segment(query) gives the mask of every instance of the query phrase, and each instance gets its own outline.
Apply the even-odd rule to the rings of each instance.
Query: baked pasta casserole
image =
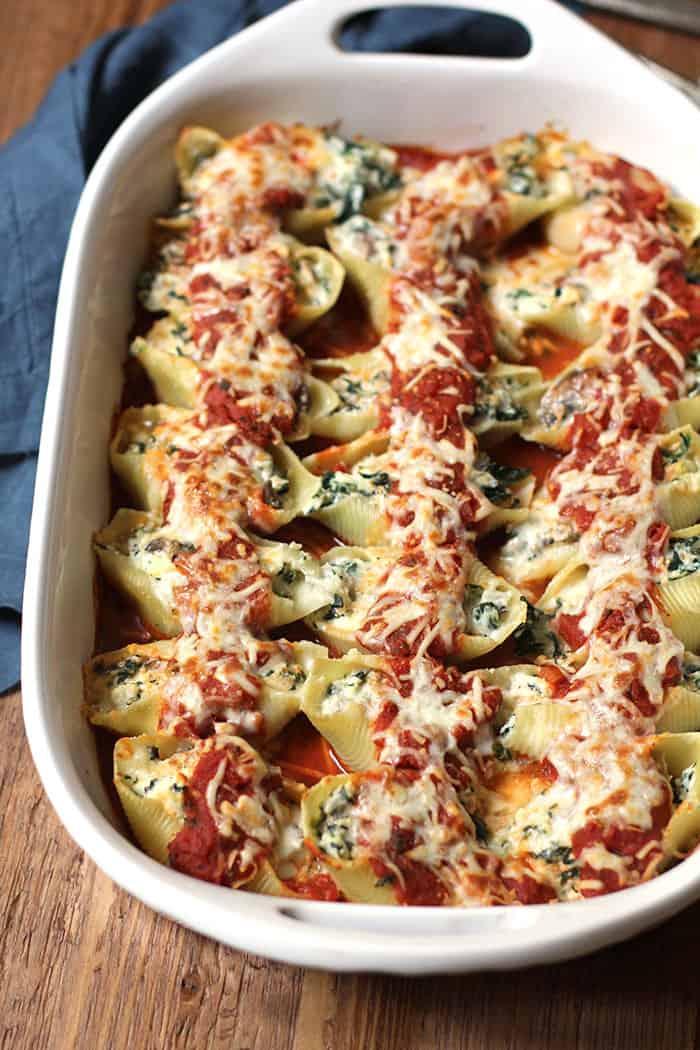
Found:
[[[551,128],[453,155],[342,136],[338,129],[266,123],[230,140],[200,126],[183,129],[174,151],[180,191],[175,209],[153,222],[151,258],[137,285],[139,299],[124,396],[110,446],[115,514],[97,536],[99,626],[97,652],[85,668],[84,710],[102,739],[114,733],[114,786],[135,841],[153,858],[191,876],[229,887],[284,896],[391,904],[480,906],[568,901],[615,891],[648,880],[692,851],[700,835],[700,312],[700,211],[649,172]]]

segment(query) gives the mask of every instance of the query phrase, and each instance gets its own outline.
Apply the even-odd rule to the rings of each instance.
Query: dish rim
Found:
[[[561,75],[567,67],[559,52],[545,46],[564,30],[577,28],[576,52],[607,55],[611,68],[621,64],[625,72],[689,109],[700,129],[700,117],[691,104],[616,45],[549,0],[530,0],[526,14],[517,0],[487,0],[478,7],[515,18],[530,30],[534,48],[524,59],[506,60],[394,55],[347,55],[334,46],[333,37],[342,20],[372,5],[368,0],[299,0],[210,50],[156,89],[122,124],[99,158],[85,186],[72,227],[61,280],[35,490],[25,588],[22,648],[23,710],[32,755],[48,795],[70,835],[111,879],[155,910],[221,942],[281,961],[336,970],[364,970],[409,974],[505,969],[574,957],[622,939],[665,918],[700,896],[700,850],[669,872],[619,894],[577,902],[484,909],[397,908],[269,898],[206,884],[157,864],[129,842],[104,817],[50,731],[49,711],[53,689],[47,658],[48,604],[42,599],[54,578],[57,539],[53,523],[54,479],[60,477],[71,436],[71,422],[62,418],[62,407],[78,397],[71,345],[80,303],[80,279],[91,234],[119,170],[136,140],[152,132],[176,110],[191,88],[234,54],[265,47],[265,41],[290,31],[317,48],[319,69],[327,63],[408,70],[412,63],[440,71],[460,63],[478,69],[485,62],[511,74]],[[280,73],[292,70],[293,47],[275,59]],[[418,5],[421,0],[384,0],[383,6]],[[441,6],[463,7],[461,0],[438,0]]]

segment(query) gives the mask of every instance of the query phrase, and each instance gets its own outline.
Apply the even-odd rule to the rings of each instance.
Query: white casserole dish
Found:
[[[229,945],[287,962],[337,970],[363,970],[413,974],[509,968],[573,957],[631,935],[666,918],[700,896],[700,851],[662,877],[622,893],[575,903],[481,910],[405,909],[273,899],[205,884],[156,864],[120,835],[100,776],[92,732],[81,716],[81,664],[91,653],[94,632],[92,532],[107,520],[109,500],[106,452],[112,414],[119,397],[124,356],[133,303],[133,282],[145,255],[149,217],[171,204],[175,188],[171,151],[177,131],[184,123],[204,123],[230,134],[267,119],[328,123],[342,117],[343,128],[390,142],[420,143],[447,149],[483,144],[555,120],[600,146],[651,168],[691,198],[700,199],[700,111],[628,54],[550,0],[485,0],[479,8],[516,17],[531,31],[532,50],[524,59],[502,60],[341,53],[333,43],[334,32],[347,16],[372,5],[366,0],[300,0],[201,57],[155,92],[129,117],[106,148],[89,179],[74,222],[61,283],[37,477],[24,604],[23,667],[24,716],[31,749],[47,793],[71,835],[109,877],[157,911]],[[459,0],[439,0],[443,5],[462,6]],[[407,0],[384,0],[388,7]]]

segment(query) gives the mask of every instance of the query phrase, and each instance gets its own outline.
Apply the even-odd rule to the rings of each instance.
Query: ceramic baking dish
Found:
[[[385,971],[408,974],[510,968],[575,956],[631,935],[666,918],[700,896],[700,852],[652,882],[606,897],[567,904],[480,910],[379,907],[273,899],[209,885],[156,864],[120,834],[99,774],[93,735],[81,715],[81,664],[91,653],[94,632],[92,532],[108,519],[109,502],[106,452],[112,415],[119,396],[127,335],[131,321],[134,279],[145,256],[149,216],[164,210],[175,199],[172,148],[179,127],[202,122],[230,134],[267,119],[324,123],[342,119],[344,129],[387,141],[419,143],[449,149],[483,144],[554,120],[601,146],[651,168],[691,198],[700,199],[700,111],[628,54],[550,0],[485,0],[478,7],[517,18],[530,32],[533,47],[524,59],[504,60],[342,53],[333,40],[346,17],[372,5],[366,0],[300,0],[203,56],[152,94],[122,125],[93,169],[76,214],[63,271],[37,477],[24,605],[23,670],[24,714],[31,750],[48,795],[72,837],[112,879],[157,911],[229,945],[292,963],[339,970]],[[440,0],[443,5],[460,6],[459,0]]]

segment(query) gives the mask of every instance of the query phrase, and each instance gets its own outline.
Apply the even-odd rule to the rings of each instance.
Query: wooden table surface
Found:
[[[341,976],[292,968],[231,951],[160,918],[113,885],[71,841],[44,795],[24,738],[19,692],[0,699],[6,723],[0,758],[0,1047],[16,1050],[167,1050],[188,1047],[236,1050],[601,1050],[687,1050],[700,1047],[697,964],[700,935],[700,903],[655,931],[582,961],[508,974],[415,980],[369,976]],[[29,118],[56,72],[102,31],[143,20],[165,4],[154,0],[3,0],[0,76],[0,140]],[[700,77],[700,40],[599,14],[592,20],[625,44],[689,76]]]

